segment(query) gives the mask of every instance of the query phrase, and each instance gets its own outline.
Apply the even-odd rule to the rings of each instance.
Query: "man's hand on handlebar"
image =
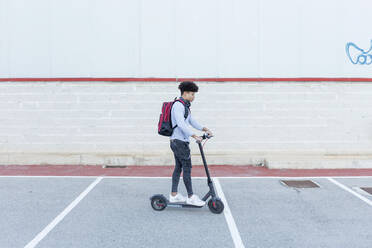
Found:
[[[212,137],[213,135],[212,131],[210,130],[206,127],[204,127],[202,131],[205,131],[208,135]]]
[[[201,136],[193,135],[191,136],[197,141],[195,142],[200,143],[203,142],[201,141],[205,139],[209,139],[214,136],[209,134],[211,133],[207,132],[205,133]]]
[[[211,138],[213,135],[213,133],[209,130],[207,130],[206,132]]]

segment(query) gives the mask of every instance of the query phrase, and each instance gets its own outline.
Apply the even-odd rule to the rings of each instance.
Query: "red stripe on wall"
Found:
[[[316,77],[290,78],[136,78],[93,78],[85,77],[81,78],[78,77],[74,78],[0,78],[0,82],[52,82],[56,81],[69,82],[81,82],[98,81],[121,82],[177,82],[189,80],[189,81],[210,82],[372,82],[372,78],[338,78]]]

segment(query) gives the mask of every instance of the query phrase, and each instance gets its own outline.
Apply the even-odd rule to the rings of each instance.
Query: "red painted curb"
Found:
[[[136,77],[116,78],[110,77],[101,78],[79,77],[74,78],[69,78],[0,78],[0,82],[53,82],[57,81],[66,82],[83,82],[96,81],[119,82],[175,82],[184,81],[191,80],[189,81],[210,82],[372,82],[372,78],[339,78],[317,77],[305,77],[283,78],[160,78],[144,77],[142,78]]]
[[[133,176],[156,177],[171,177],[174,167],[175,166],[129,166],[126,168],[104,168],[101,166],[89,166],[67,165],[0,165],[0,175],[5,176]],[[328,176],[372,176],[372,168],[364,169],[269,169],[265,167],[247,166],[215,165],[209,165],[211,176],[222,177],[266,177],[270,176],[287,177]],[[192,172],[192,176],[205,176],[205,171],[203,166],[193,166]]]

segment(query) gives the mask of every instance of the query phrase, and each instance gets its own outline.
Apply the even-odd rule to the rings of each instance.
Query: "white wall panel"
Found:
[[[47,77],[51,76],[51,64],[50,58],[51,54],[50,47],[50,15],[49,0],[35,0],[31,1],[27,0],[19,0],[15,1],[7,1],[7,15],[8,37],[9,69],[9,76],[14,77],[38,77],[40,76]]]
[[[51,9],[52,17],[51,23],[52,25],[51,33],[52,47],[51,51],[52,55],[52,66],[53,76],[60,77],[86,77],[90,76],[90,64],[91,60],[92,44],[90,35],[91,33],[90,29],[95,27],[91,25],[90,4],[91,6],[90,0],[67,0],[61,1],[57,0],[53,0]]]
[[[207,0],[203,1],[167,0],[73,0],[0,0],[0,77],[173,77],[345,77],[371,77],[372,69],[372,34],[370,30],[369,11],[372,6],[372,1],[362,0],[315,0],[311,1],[299,0]],[[352,42],[349,58],[345,48],[348,42]],[[351,63],[358,58],[366,58],[365,63]]]
[[[191,0],[187,1],[181,0],[177,0],[176,10],[176,73],[178,77],[215,77],[217,73],[217,8],[216,1],[212,0],[206,0],[202,1],[196,0]]]
[[[258,10],[259,6],[259,0],[245,1],[247,0],[218,0],[218,14],[217,18],[218,24],[218,55],[218,75],[221,77],[245,77],[250,74],[253,77],[259,77],[259,49],[257,49],[259,46],[259,14]]]
[[[302,1],[301,26],[300,34],[301,38],[301,72],[305,75],[314,76],[321,75],[325,77],[339,77],[342,73],[342,65],[346,60],[345,45],[347,42],[347,37],[344,23],[344,8],[343,1],[340,1],[336,4],[324,4],[324,1],[320,0],[315,0],[313,1]]]
[[[9,27],[7,18],[8,18],[7,12],[8,6],[8,1],[4,0],[0,0],[0,77],[9,77],[8,58],[9,58],[8,54],[9,50],[8,43],[9,45],[8,38],[9,38],[8,31],[8,27]]]
[[[299,77],[300,38],[298,34],[300,30],[299,16],[300,2],[296,0],[282,0],[278,1],[274,0],[266,0],[260,2],[260,43],[259,47],[261,59],[260,60],[260,65],[262,69],[261,75],[265,77]]]
[[[161,0],[157,1],[149,0],[142,0],[141,17],[141,68],[142,76],[147,77],[175,77],[175,71],[177,60],[175,56],[175,40],[176,38],[175,33],[176,25],[175,21],[176,19],[175,6],[176,4],[174,0]]]
[[[352,42],[360,48],[366,51],[372,48],[372,33],[370,16],[370,11],[372,8],[372,1],[364,0],[355,0],[353,1],[343,0],[343,28],[345,37],[344,38],[344,42]],[[365,65],[355,65],[350,62],[349,58],[345,57],[343,65],[343,72],[346,76],[353,77],[372,77],[372,64],[368,65],[364,64]],[[356,56],[361,54],[360,51],[356,51],[352,49],[350,52]],[[372,56],[372,50],[368,53]]]
[[[92,48],[90,52],[92,59],[91,73],[92,77],[140,77],[140,14],[140,5],[141,1],[137,0],[95,0],[94,2],[88,1],[91,9],[91,24],[90,31],[92,36],[90,40]]]

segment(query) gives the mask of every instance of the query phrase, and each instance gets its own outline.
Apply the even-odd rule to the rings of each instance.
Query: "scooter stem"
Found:
[[[199,147],[203,162],[207,177],[208,177],[208,184],[211,183],[212,183],[209,172],[206,161],[205,156],[203,150],[203,146],[202,148],[201,142],[197,142]]]

